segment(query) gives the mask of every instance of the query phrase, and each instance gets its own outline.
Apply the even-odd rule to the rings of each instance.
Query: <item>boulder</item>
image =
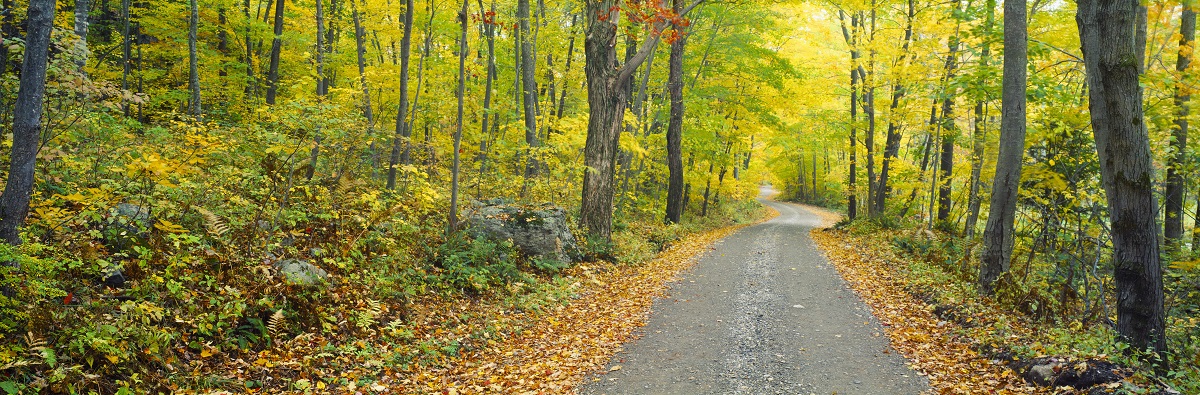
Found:
[[[109,210],[109,216],[103,227],[103,240],[105,245],[111,252],[118,253],[127,252],[134,246],[146,246],[149,238],[149,230],[154,223],[149,208],[129,203],[120,203]]]
[[[314,287],[326,283],[329,277],[328,273],[322,269],[304,260],[296,259],[283,259],[275,262],[273,266],[278,271],[280,276],[283,277],[286,282],[290,284],[308,287]]]
[[[565,263],[577,262],[580,258],[578,243],[568,227],[566,211],[561,208],[548,204],[539,206],[515,205],[499,200],[477,202],[474,213],[469,214],[466,221],[475,235],[498,241],[511,240],[513,244],[523,255],[535,259],[550,259]]]
[[[1059,365],[1051,363],[1052,364],[1041,364],[1032,366],[1026,373],[1024,376],[1027,381],[1037,386],[1044,387],[1050,386],[1054,381],[1056,377],[1055,367]]]

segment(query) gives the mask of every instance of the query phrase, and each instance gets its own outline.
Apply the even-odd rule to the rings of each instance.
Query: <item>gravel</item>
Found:
[[[890,347],[885,333],[866,305],[852,292],[808,237],[809,230],[822,224],[821,218],[801,206],[762,200],[780,212],[780,217],[745,229],[718,242],[655,303],[648,324],[639,332],[641,338],[630,343],[610,361],[603,373],[589,378],[579,392],[586,395],[622,394],[917,394],[929,388],[926,379],[907,367],[907,361]]]

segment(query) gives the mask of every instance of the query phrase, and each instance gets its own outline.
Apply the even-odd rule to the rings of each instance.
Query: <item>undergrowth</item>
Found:
[[[1104,359],[1134,369],[1133,381],[1151,388],[1163,383],[1185,394],[1200,393],[1200,337],[1195,310],[1200,299],[1195,290],[1195,273],[1172,268],[1167,270],[1168,318],[1167,332],[1169,352],[1166,365],[1148,362],[1149,358],[1119,341],[1115,329],[1115,293],[1111,281],[1091,285],[1089,292],[1104,292],[1099,295],[1082,295],[1084,287],[1081,279],[1064,279],[1063,270],[1053,254],[1046,258],[1017,259],[1014,267],[999,280],[995,297],[980,298],[976,284],[979,262],[974,258],[980,246],[943,233],[916,228],[901,230],[868,221],[857,221],[839,225],[852,236],[861,240],[858,245],[888,264],[905,281],[909,293],[930,305],[936,315],[956,325],[960,334],[970,339],[978,352],[1003,363],[1049,356],[1077,359]],[[1147,390],[1128,387],[1128,391],[1144,394]],[[1112,270],[1100,263],[1096,270]],[[1088,281],[1104,281],[1100,275]]]

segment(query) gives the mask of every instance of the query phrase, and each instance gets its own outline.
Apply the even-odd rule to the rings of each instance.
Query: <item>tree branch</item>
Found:
[[[652,53],[661,37],[662,31],[670,24],[664,21],[654,25],[654,29],[657,33],[652,34],[650,39],[647,39],[635,55],[621,67],[614,82],[614,86],[621,86],[627,81],[641,64],[645,62]],[[685,8],[677,17],[682,18],[706,0],[696,0]]]

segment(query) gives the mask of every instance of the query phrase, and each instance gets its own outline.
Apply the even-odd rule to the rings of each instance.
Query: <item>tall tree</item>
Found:
[[[1144,56],[1146,45],[1146,8],[1137,0],[1079,0],[1076,20],[1078,25],[1089,90],[1089,110],[1100,166],[1102,183],[1108,199],[1113,248],[1114,274],[1117,296],[1117,332],[1136,349],[1166,352],[1164,298],[1156,215],[1157,210],[1152,158],[1143,108],[1143,91],[1138,79],[1144,68]]]
[[[41,138],[43,105],[47,73],[49,46],[55,11],[55,0],[30,0],[27,17],[27,35],[18,91],[12,117],[13,146],[10,155],[10,168],[4,191],[0,196],[0,239],[15,246],[22,242],[19,231],[28,214],[34,184],[37,155]]]
[[[1026,126],[1027,49],[1027,13],[1025,0],[1004,0],[1004,51],[1003,58],[1001,134],[996,173],[994,178],[988,219],[984,235],[984,248],[981,258],[981,268],[979,282],[981,293],[990,294],[994,291],[994,282],[1009,268],[1014,241],[1013,229],[1023,156]]]
[[[535,154],[535,149],[539,146],[538,131],[536,123],[538,94],[535,73],[536,64],[534,57],[533,40],[530,27],[530,7],[529,0],[517,0],[517,16],[520,32],[519,36],[522,108],[527,148],[524,178],[521,194],[522,198],[527,197],[531,179],[536,176],[539,166]]]
[[[980,194],[985,140],[986,92],[975,101],[972,138],[971,169],[967,219],[964,228],[964,235],[968,238],[973,238],[975,234],[982,200]],[[985,68],[990,67],[991,54],[990,47],[994,22],[994,12],[997,0],[986,0],[985,5],[985,19],[983,27],[983,37],[979,63],[979,67]]]
[[[842,22],[841,27],[844,39],[850,49],[851,60],[850,69],[850,119],[848,124],[849,134],[849,165],[847,189],[848,200],[847,205],[847,213],[850,220],[856,219],[858,211],[857,186],[857,125],[860,88],[860,80],[862,67],[859,63],[860,53],[857,46],[859,37],[860,21],[858,14],[850,14],[850,29],[845,28],[845,11],[839,10],[839,18]]]
[[[87,39],[89,24],[88,20],[90,8],[90,0],[76,0],[74,12],[74,31],[78,39],[76,46],[76,64],[78,71],[82,72],[87,63],[88,55]]]
[[[489,130],[489,122],[492,112],[493,90],[496,77],[495,34],[496,25],[495,1],[493,0],[490,6],[490,10],[480,19],[487,43],[487,69],[483,107],[483,116],[481,120],[481,127],[479,151],[479,173],[484,174],[487,170]],[[480,13],[484,12],[482,0],[477,0]]]
[[[189,112],[196,120],[200,120],[202,116],[201,95],[198,60],[197,43],[197,34],[199,17],[197,0],[189,0],[189,8],[190,10],[188,27],[189,69],[189,88],[190,92],[189,107]]]
[[[953,114],[953,106],[958,91],[950,82],[954,80],[958,62],[958,53],[960,42],[958,37],[961,20],[958,16],[961,12],[961,4],[956,0],[954,16],[956,20],[955,34],[949,38],[949,51],[945,63],[946,78],[945,90],[943,94],[940,121],[942,125],[941,130],[943,131],[940,162],[939,194],[938,199],[937,220],[942,225],[948,225],[949,218],[951,213],[952,197],[951,179],[953,175],[955,140],[958,133]]]
[[[684,172],[682,161],[682,126],[684,114],[683,87],[683,58],[685,53],[686,37],[680,34],[679,26],[675,25],[672,38],[669,61],[668,87],[670,98],[670,115],[666,137],[668,177],[668,189],[665,220],[670,223],[680,223],[683,207]],[[677,13],[682,12],[683,0],[672,0],[672,10]]]
[[[411,130],[411,122],[408,116],[409,67],[411,55],[411,43],[414,9],[414,0],[405,0],[404,28],[401,43],[401,63],[400,80],[399,103],[396,120],[395,131],[389,163],[387,189],[394,189],[396,185],[397,166],[401,164],[409,165]]]
[[[873,201],[875,208],[873,212],[877,215],[883,214],[886,207],[886,201],[891,191],[890,178],[890,170],[894,165],[894,161],[898,160],[901,140],[899,118],[896,114],[899,108],[901,101],[906,93],[906,88],[901,82],[901,78],[897,74],[896,81],[892,88],[891,116],[889,118],[884,152],[878,184]],[[913,34],[913,21],[915,14],[915,0],[908,0],[908,4],[906,16],[905,34],[900,56],[894,66],[901,67],[906,64]]]
[[[1190,94],[1186,85],[1185,74],[1190,65],[1196,27],[1196,13],[1189,1],[1184,1],[1181,16],[1179,48],[1176,66],[1177,80],[1175,85],[1174,102],[1177,111],[1173,131],[1173,142],[1174,154],[1168,158],[1165,199],[1164,238],[1169,249],[1178,250],[1183,231],[1183,213],[1185,181],[1182,169],[1185,161],[1189,126],[1188,122]]]
[[[368,123],[368,129],[373,131],[374,125],[374,120],[369,87],[365,72],[366,62],[365,30],[362,25],[361,18],[356,1],[351,0],[351,10],[355,33],[357,60],[360,84],[363,94],[363,114]]]
[[[585,68],[588,90],[589,114],[588,130],[584,150],[585,171],[582,191],[581,214],[583,227],[593,236],[606,240],[611,239],[611,232],[617,149],[629,96],[627,87],[634,72],[646,60],[659,37],[656,33],[644,41],[638,51],[623,64],[619,62],[616,51],[617,29],[622,8],[618,6],[618,0],[587,1],[586,8],[587,31],[585,41],[586,64]],[[675,17],[681,18],[705,0],[696,0]],[[661,32],[667,23],[666,19],[654,22],[653,32]]]
[[[461,26],[460,44],[459,51],[458,85],[456,93],[457,101],[457,110],[456,127],[453,138],[453,155],[450,208],[448,214],[448,233],[455,231],[458,223],[457,212],[460,172],[460,152],[464,118],[465,74],[465,67],[468,48],[467,42],[468,34],[468,0],[463,0],[461,10],[458,16]],[[406,18],[411,21],[411,17]]]
[[[279,82],[279,72],[280,54],[282,47],[282,37],[284,22],[284,13],[286,0],[277,0],[274,16],[273,34],[274,34],[271,48],[267,81],[268,86],[265,98],[267,105],[275,105]]]

